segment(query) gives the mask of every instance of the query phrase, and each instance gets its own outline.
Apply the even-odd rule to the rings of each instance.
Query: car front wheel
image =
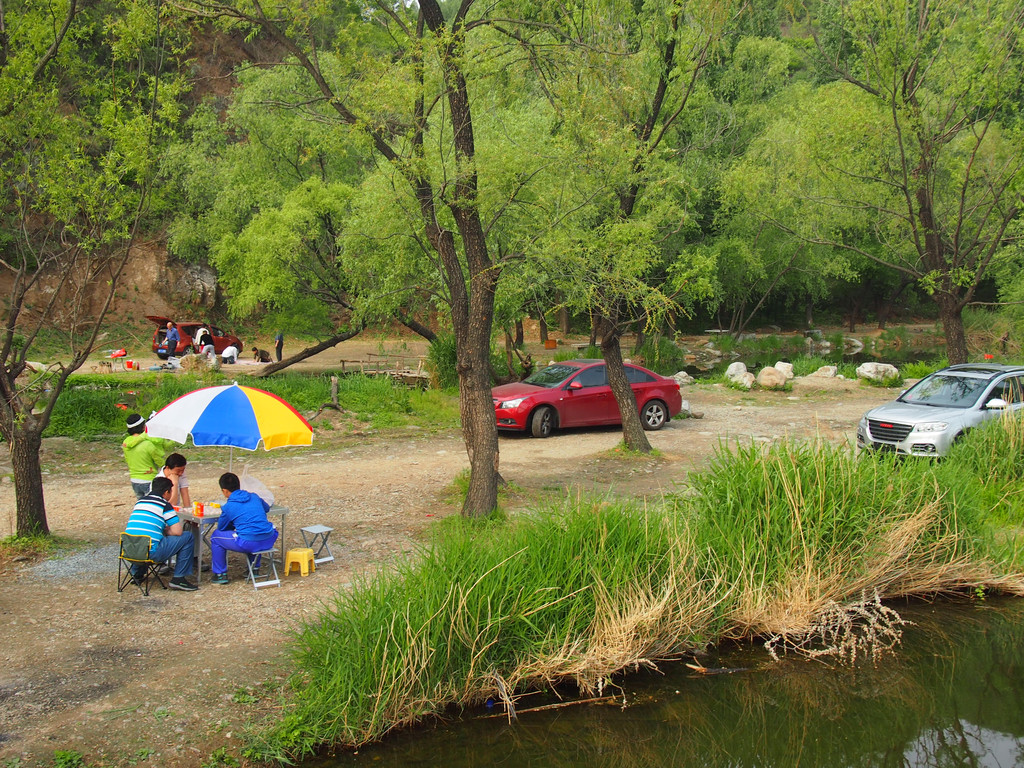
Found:
[[[557,418],[555,411],[551,408],[546,406],[539,409],[532,414],[530,422],[531,433],[534,437],[543,438],[549,437],[553,432],[556,426]]]
[[[668,418],[668,412],[665,404],[658,400],[652,400],[645,405],[641,412],[641,416],[642,424],[644,429],[650,431],[658,430],[663,427]]]

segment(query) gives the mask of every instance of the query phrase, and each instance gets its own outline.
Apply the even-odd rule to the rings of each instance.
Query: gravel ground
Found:
[[[53,749],[74,749],[86,755],[88,764],[199,767],[220,746],[238,755],[243,724],[279,714],[276,688],[285,679],[292,633],[317,616],[336,592],[425,542],[433,521],[459,511],[448,499],[451,481],[468,465],[459,434],[410,430],[388,435],[367,435],[331,412],[318,425],[314,448],[252,454],[251,469],[291,511],[287,521],[287,546],[301,546],[300,527],[318,522],[335,528],[331,540],[336,560],[304,578],[292,572],[279,587],[254,590],[244,582],[244,564],[233,560],[230,585],[220,587],[205,581],[195,594],[157,588],[146,598],[137,589],[116,593],[117,541],[133,502],[117,440],[89,443],[58,439],[44,441],[44,488],[52,532],[84,543],[68,554],[37,565],[16,563],[0,568],[0,620],[6,628],[0,654],[0,760],[20,760],[23,766],[52,764]],[[675,421],[650,436],[659,457],[622,457],[613,450],[621,440],[620,429],[569,430],[546,440],[507,436],[500,440],[502,476],[524,490],[506,503],[511,513],[542,495],[578,491],[614,494],[639,499],[678,490],[690,470],[703,468],[724,440],[768,442],[788,437],[851,441],[858,417],[868,408],[893,397],[890,391],[826,380],[798,384],[791,393],[749,392],[700,385],[685,394],[704,419]],[[193,498],[212,497],[226,462],[222,452],[205,449],[188,452]],[[13,528],[13,486],[0,482],[0,537]],[[269,697],[237,695],[266,684]]]

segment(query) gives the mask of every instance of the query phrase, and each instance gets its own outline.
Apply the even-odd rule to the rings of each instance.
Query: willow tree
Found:
[[[97,7],[80,5],[74,0],[45,4],[5,0],[0,7],[0,190],[0,288],[3,323],[0,327],[0,432],[13,459],[17,534],[48,533],[39,453],[43,433],[70,374],[81,367],[97,342],[145,209],[161,122],[176,119],[172,79],[156,87],[169,54],[164,46],[156,6]],[[33,365],[42,344],[62,344],[54,362]]]
[[[935,303],[945,332],[949,362],[967,362],[968,351],[961,313],[1016,239],[1009,227],[1019,215],[1024,187],[1024,54],[1024,4],[1018,0],[986,0],[966,4],[949,0],[898,5],[880,0],[832,0],[821,4],[817,20],[823,68],[834,81],[803,92],[798,104],[780,110],[778,120],[762,136],[738,170],[733,186],[751,207],[779,227],[809,242],[839,247],[897,271],[923,286]]]
[[[648,0],[632,3],[594,2],[587,44],[577,50],[579,70],[560,83],[557,93],[578,136],[587,180],[583,188],[590,202],[573,219],[578,235],[557,234],[572,256],[561,270],[567,304],[596,315],[609,382],[620,412],[625,446],[644,453],[651,450],[624,367],[619,339],[630,327],[654,325],[664,316],[708,295],[708,261],[697,253],[692,260],[683,253],[676,235],[693,226],[692,202],[697,195],[687,179],[682,160],[695,144],[718,139],[716,132],[698,133],[686,122],[705,96],[704,78],[733,19],[734,5],[730,0]]]
[[[485,121],[477,106],[503,94],[511,102],[520,95],[509,87],[509,71],[522,64],[501,55],[535,48],[532,37],[566,26],[562,9],[525,8],[533,16],[531,24],[519,25],[522,10],[513,2],[487,4],[469,0],[453,3],[423,0],[415,5],[374,0],[350,15],[344,6],[327,6],[288,1],[269,6],[252,1],[225,3],[194,0],[181,4],[189,14],[239,24],[258,44],[262,39],[285,53],[287,63],[302,70],[316,98],[295,101],[295,108],[315,110],[309,119],[330,120],[335,129],[353,136],[364,149],[375,176],[387,178],[397,214],[411,223],[406,235],[435,269],[437,290],[448,310],[455,338],[463,434],[472,470],[462,514],[478,517],[496,507],[499,452],[491,389],[490,350],[497,285],[508,256],[519,249],[499,243],[500,224],[526,195],[535,175],[530,170],[482,177],[479,129]],[[520,146],[516,156],[543,163],[534,153]]]
[[[185,261],[205,260],[215,267],[233,317],[263,316],[263,325],[319,340],[281,361],[263,367],[258,375],[266,376],[357,335],[368,321],[396,318],[429,341],[434,332],[416,319],[426,304],[408,272],[399,268],[410,259],[393,258],[390,270],[373,272],[379,281],[364,280],[361,247],[371,240],[392,248],[406,242],[374,230],[364,238],[345,236],[361,196],[356,192],[367,173],[368,158],[356,138],[337,132],[324,106],[317,103],[315,86],[302,71],[286,66],[240,68],[223,117],[210,105],[200,105],[186,122],[184,139],[164,153],[163,174],[180,203],[169,231],[169,250]]]

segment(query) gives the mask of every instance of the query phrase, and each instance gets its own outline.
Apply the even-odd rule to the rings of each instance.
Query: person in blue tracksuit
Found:
[[[219,485],[226,501],[223,505],[217,528],[210,537],[210,545],[212,553],[212,583],[227,584],[227,550],[248,554],[273,548],[278,537],[278,532],[269,521],[267,515],[270,506],[260,497],[240,488],[240,480],[236,474],[227,471],[219,479]]]

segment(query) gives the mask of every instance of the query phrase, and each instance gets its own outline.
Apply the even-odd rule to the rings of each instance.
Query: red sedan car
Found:
[[[621,420],[617,404],[607,380],[605,361],[584,359],[554,363],[535,373],[523,381],[499,386],[492,389],[498,429],[528,431],[535,437],[549,437],[557,427],[570,427],[620,424]],[[648,430],[657,430],[681,411],[681,399],[678,382],[635,365],[626,364],[625,369],[637,402],[644,428]]]
[[[166,335],[166,325],[170,318],[160,316],[145,316],[156,325],[152,341],[152,350],[160,359],[166,359],[170,356],[178,356],[186,354],[194,347],[193,336],[202,327],[206,327],[211,335],[215,353],[220,355],[227,346],[233,345],[241,352],[243,348],[241,340],[237,336],[223,331],[215,325],[198,321],[181,321],[177,323],[180,338],[175,350],[168,350],[165,339]]]

